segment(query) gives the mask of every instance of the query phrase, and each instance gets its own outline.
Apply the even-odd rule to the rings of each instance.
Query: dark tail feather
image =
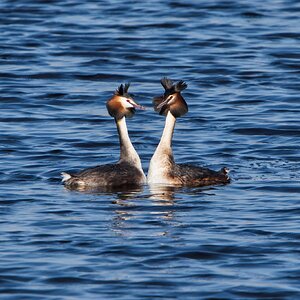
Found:
[[[228,168],[224,167],[219,171],[225,175],[229,174],[230,170]]]
[[[228,173],[229,175],[230,170],[228,168],[224,167],[218,172],[221,173],[224,177],[225,175],[226,181],[226,182],[230,182],[230,179]]]

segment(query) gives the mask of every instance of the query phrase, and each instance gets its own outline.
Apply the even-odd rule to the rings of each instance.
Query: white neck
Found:
[[[120,119],[115,119],[119,136],[120,146],[120,158],[119,162],[124,161],[131,163],[141,170],[142,170],[141,160],[140,159],[130,140],[128,133],[125,117],[124,117]]]
[[[172,150],[172,140],[176,119],[170,112],[168,112],[165,123],[165,126],[159,143],[151,159],[149,167],[148,176],[148,183],[163,183],[167,182],[166,175],[167,174],[171,164],[175,163],[174,162]]]
[[[160,142],[157,148],[157,149],[161,149],[168,150],[172,151],[171,147],[172,145],[172,139],[174,131],[175,124],[176,122],[176,118],[172,115],[173,114],[169,111],[166,117],[165,125]]]

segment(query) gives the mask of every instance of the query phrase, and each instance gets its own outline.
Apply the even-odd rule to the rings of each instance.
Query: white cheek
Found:
[[[177,101],[175,101],[175,97],[172,97],[169,102],[169,104],[173,104]]]
[[[134,107],[132,104],[127,101],[127,98],[122,97],[122,102],[125,108],[130,108]]]

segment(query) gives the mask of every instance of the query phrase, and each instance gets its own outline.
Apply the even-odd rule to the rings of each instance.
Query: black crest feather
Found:
[[[119,96],[128,96],[128,90],[130,86],[130,83],[127,83],[123,85],[122,83],[117,89],[116,88],[115,94]]]
[[[165,90],[168,90],[172,89],[173,83],[174,82],[166,77],[165,77],[161,79],[161,83]]]
[[[130,83],[126,83],[124,86],[124,93],[127,94],[128,92],[129,86],[130,88]]]
[[[161,79],[161,83],[165,90],[165,95],[169,95],[180,92],[187,88],[187,84],[182,80],[181,80],[174,84],[172,80],[166,77],[165,77]]]
[[[187,84],[183,81],[182,80],[178,82],[174,85],[174,88],[175,92],[180,92],[187,88]]]

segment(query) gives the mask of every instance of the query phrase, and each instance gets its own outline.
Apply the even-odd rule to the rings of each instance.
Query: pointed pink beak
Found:
[[[146,108],[145,107],[138,104],[131,99],[127,99],[128,102],[134,106],[134,108],[141,110],[146,110]]]

